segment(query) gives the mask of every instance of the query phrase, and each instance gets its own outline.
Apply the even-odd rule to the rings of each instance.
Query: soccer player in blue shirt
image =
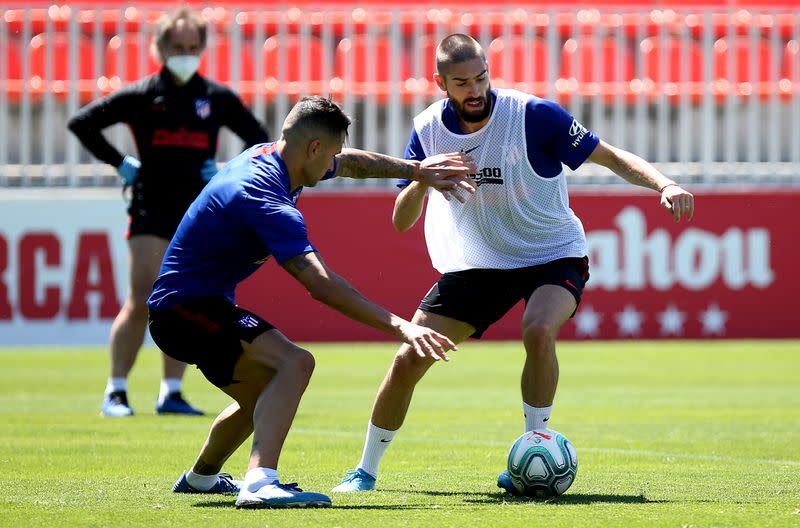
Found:
[[[280,331],[259,316],[234,305],[234,288],[271,256],[321,302],[358,321],[393,334],[424,358],[447,359],[447,351],[456,347],[447,337],[394,315],[360,295],[348,282],[327,267],[308,239],[305,223],[296,203],[302,188],[336,176],[353,177],[409,178],[448,192],[461,188],[473,191],[467,176],[475,170],[462,153],[445,154],[423,161],[409,161],[354,149],[341,150],[350,121],[337,105],[321,96],[302,98],[287,115],[278,142],[256,145],[232,160],[212,179],[189,208],[169,246],[149,301],[151,335],[162,351],[176,359],[196,365],[207,379],[235,400],[216,419],[194,466],[173,485],[174,492],[238,492],[236,507],[329,506],[331,500],[321,493],[304,492],[294,484],[280,483],[277,471],[279,454],[315,365],[312,354],[289,341]],[[220,472],[224,463],[252,433],[254,437],[248,471],[242,483]]]
[[[641,158],[603,142],[556,103],[514,90],[495,90],[490,87],[489,69],[483,49],[474,39],[461,33],[448,36],[437,46],[435,82],[448,95],[416,116],[405,157],[417,160],[440,152],[463,151],[476,159],[479,169],[474,176],[478,190],[463,203],[447,202],[434,192],[428,196],[424,234],[433,265],[443,275],[422,301],[412,321],[439,330],[457,344],[469,337],[477,338],[522,299],[526,303],[521,326],[526,358],[521,377],[522,406],[526,431],[548,428],[559,375],[555,343],[560,328],[576,311],[589,273],[586,240],[581,222],[570,208],[563,164],[575,169],[587,160],[601,164],[629,182],[659,192],[661,205],[677,221],[693,217],[694,197]],[[381,459],[405,419],[415,387],[433,363],[401,346],[376,396],[360,462],[333,491],[356,492],[374,489]],[[419,220],[429,188],[420,182],[408,182],[396,199],[392,221],[398,231],[406,231]],[[506,470],[498,478],[498,486],[513,494],[518,493]]]

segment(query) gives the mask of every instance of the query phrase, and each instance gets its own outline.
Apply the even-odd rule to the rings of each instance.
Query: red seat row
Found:
[[[550,5],[531,6],[526,9],[497,7],[489,10],[474,11],[457,6],[422,9],[413,5],[397,11],[394,5],[370,5],[366,8],[336,6],[323,10],[318,6],[269,11],[262,9],[241,11],[225,7],[205,8],[200,11],[217,33],[229,35],[234,27],[247,39],[259,31],[264,35],[277,34],[283,27],[288,34],[299,34],[304,27],[319,36],[326,26],[337,36],[370,31],[385,35],[398,26],[404,35],[413,36],[420,33],[463,32],[479,34],[481,26],[488,26],[490,35],[522,34],[530,28],[540,37],[554,24],[559,38],[601,31],[605,34],[622,30],[627,37],[655,36],[663,29],[676,33],[687,30],[697,38],[709,27],[716,39],[733,31],[740,35],[749,34],[754,27],[763,37],[777,30],[781,38],[787,40],[795,37],[800,21],[796,0],[786,0],[784,4],[728,10],[728,5],[707,12],[710,3],[704,1],[695,7],[685,4],[679,9],[652,9],[652,5],[636,2],[621,13],[618,5],[589,9],[553,10]],[[94,9],[76,10],[67,5],[42,8],[4,10],[2,19],[10,35],[20,35],[27,22],[31,35],[50,31],[67,32],[73,19],[83,34],[91,36],[99,31],[108,38],[121,32],[130,33],[146,33],[165,11],[140,9],[130,6],[111,9],[105,3]]]
[[[557,78],[573,82],[604,83],[603,91],[615,91],[614,84],[628,84],[637,77],[652,83],[694,83],[701,92],[705,76],[702,51],[698,43],[671,37],[665,39],[650,37],[642,40],[636,50],[618,46],[616,39],[608,37],[599,41],[568,39],[561,48],[558,64],[550,64],[545,40],[513,37],[509,39],[495,39],[486,50],[492,78],[507,85],[519,82],[544,82]],[[300,81],[326,81],[334,77],[361,84],[354,93],[388,93],[396,87],[391,81],[405,83],[406,79],[424,78],[429,80],[434,69],[435,42],[430,36],[417,41],[412,49],[393,49],[388,38],[359,36],[339,41],[335,49],[327,52],[317,37],[269,37],[261,47],[263,71],[259,77],[271,86]],[[712,47],[713,63],[712,80],[724,79],[729,83],[775,83],[784,78],[798,81],[800,66],[797,41],[792,40],[784,45],[780,71],[771,72],[773,53],[768,40],[737,39],[733,50],[726,39],[718,39]],[[158,66],[147,49],[147,41],[142,37],[122,39],[114,36],[106,45],[102,67],[94,62],[93,40],[82,36],[77,39],[75,72],[80,82],[81,92],[93,92],[96,79],[104,78],[109,84],[100,89],[112,89],[157,70]],[[71,53],[69,35],[61,33],[34,36],[27,49],[29,64],[28,78],[34,89],[46,88],[44,81],[58,82],[63,89],[70,76]],[[252,42],[243,43],[235,55],[239,58],[238,75],[234,75],[232,41],[218,36],[201,63],[201,71],[222,82],[229,82],[236,78],[248,85],[258,82]],[[23,51],[12,39],[7,49],[7,77],[11,91],[23,81]],[[51,50],[51,72],[47,71],[47,49]],[[756,55],[754,73],[749,70],[753,51]],[[641,65],[637,76],[636,61]],[[281,56],[285,62],[281,71]],[[662,53],[665,60],[662,72]]]

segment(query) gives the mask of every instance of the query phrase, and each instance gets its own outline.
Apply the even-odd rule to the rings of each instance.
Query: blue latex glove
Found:
[[[209,182],[212,178],[218,171],[216,163],[214,159],[209,158],[205,161],[201,167],[200,172],[201,177],[204,182]]]
[[[125,156],[121,164],[117,167],[117,171],[125,184],[126,185],[132,185],[136,179],[141,166],[141,162],[133,156]]]

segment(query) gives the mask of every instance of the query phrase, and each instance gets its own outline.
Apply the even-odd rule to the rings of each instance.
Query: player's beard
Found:
[[[473,98],[467,99],[460,103],[451,98],[451,102],[453,105],[457,116],[464,121],[470,123],[477,123],[487,119],[491,112],[491,99],[490,88],[487,88],[487,90],[481,98]],[[474,111],[467,108],[467,103],[479,101],[479,100],[483,102],[483,106],[480,110]]]

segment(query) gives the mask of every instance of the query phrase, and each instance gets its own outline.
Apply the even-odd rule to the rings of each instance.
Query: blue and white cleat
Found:
[[[117,391],[106,394],[104,397],[101,408],[101,415],[107,417],[120,417],[131,416],[134,414],[133,410],[129,405],[127,399],[127,395],[125,391]]]
[[[184,400],[180,392],[175,392],[168,395],[163,402],[157,404],[155,410],[156,414],[160,415],[167,414],[175,414],[199,416],[204,415],[204,412],[192,406]]]
[[[314,507],[331,507],[331,499],[324,494],[312,492],[305,492],[294,483],[284,484],[276,482],[270,484],[266,484],[254,491],[250,491],[247,486],[243,486],[240,491],[235,504],[237,508],[291,508]]]
[[[241,481],[235,480],[230,474],[224,473],[218,474],[218,482],[208,490],[202,490],[192,487],[189,483],[186,476],[186,472],[182,472],[180,477],[173,486],[172,491],[176,493],[199,493],[216,494],[239,493],[241,489]]]
[[[361,468],[357,468],[354,470],[347,470],[347,475],[343,478],[341,483],[331,490],[332,492],[339,493],[345,493],[374,490],[376,485],[376,478],[365,471]]]
[[[521,496],[521,494],[514,485],[512,481],[511,477],[508,471],[504,469],[499,475],[497,479],[497,486],[510,494],[514,496]]]

